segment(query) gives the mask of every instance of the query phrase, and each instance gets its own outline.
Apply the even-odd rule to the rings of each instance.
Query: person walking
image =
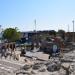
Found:
[[[5,57],[5,60],[7,56],[6,55],[6,49],[4,44],[2,44],[1,51],[1,58],[4,57]]]

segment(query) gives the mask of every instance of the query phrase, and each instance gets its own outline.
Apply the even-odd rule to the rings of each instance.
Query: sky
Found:
[[[75,0],[0,0],[0,25],[1,25],[3,29],[11,27],[13,28],[18,27],[19,30],[22,31],[31,31],[35,30],[35,24],[34,22],[36,18],[36,30],[54,30],[58,31],[60,29],[67,31],[68,31],[68,25],[69,27],[69,31],[73,31],[73,25],[72,21],[75,20]]]

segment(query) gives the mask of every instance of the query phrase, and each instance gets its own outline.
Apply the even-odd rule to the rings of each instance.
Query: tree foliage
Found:
[[[48,33],[51,35],[57,36],[56,35],[56,31],[54,30],[52,30]]]
[[[58,30],[58,32],[59,36],[61,36],[64,40],[65,38],[65,31],[63,30]]]
[[[6,39],[10,42],[14,42],[20,38],[20,32],[17,31],[17,29],[12,28],[9,28],[5,29],[3,34],[3,38]]]

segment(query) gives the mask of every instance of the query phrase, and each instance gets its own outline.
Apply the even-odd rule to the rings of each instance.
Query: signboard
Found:
[[[53,47],[53,53],[56,53],[58,48],[56,44],[54,44]]]

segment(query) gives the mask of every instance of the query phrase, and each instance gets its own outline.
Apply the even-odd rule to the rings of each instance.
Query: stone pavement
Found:
[[[21,68],[21,67],[25,65],[25,64],[22,63],[22,62],[11,59],[6,58],[8,59],[3,58],[1,59],[0,60],[0,75],[15,75],[14,71],[15,73],[16,71],[17,70]]]
[[[45,54],[42,52],[33,52],[35,53],[31,52],[27,52],[25,56],[34,57],[35,57],[41,60],[48,60],[49,56],[49,54]]]

